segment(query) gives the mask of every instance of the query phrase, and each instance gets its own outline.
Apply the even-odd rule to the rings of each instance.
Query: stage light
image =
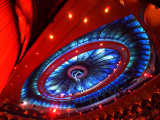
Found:
[[[25,101],[21,104],[26,105],[29,103]]]
[[[151,74],[147,73],[143,73],[143,76],[146,77],[153,77]]]
[[[67,112],[70,112],[72,110],[70,109],[66,109]]]
[[[107,13],[108,13],[109,9],[109,7],[108,7],[106,8],[105,8],[104,12]]]
[[[17,68],[15,65],[14,69],[16,70]]]
[[[32,107],[36,107],[36,105],[32,105]]]
[[[99,105],[100,110],[102,107],[102,105]]]
[[[83,23],[87,23],[88,21],[89,20],[85,17],[83,21],[85,22]]]
[[[82,112],[80,112],[80,115],[82,115]]]
[[[103,43],[100,43],[100,46],[103,46]]]
[[[72,13],[69,13],[68,16],[70,20],[73,16]]]
[[[124,46],[122,49],[123,50],[125,50]]]
[[[53,109],[54,114],[55,113],[57,109]]]
[[[53,39],[53,35],[49,35],[49,38],[52,39]]]
[[[131,93],[131,91],[129,90],[126,92]]]
[[[65,94],[60,94],[62,98],[63,97],[64,97]]]

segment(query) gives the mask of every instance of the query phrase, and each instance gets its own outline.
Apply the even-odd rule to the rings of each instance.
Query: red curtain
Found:
[[[1,92],[6,84],[7,84],[7,80],[15,64],[19,53],[20,47],[19,38],[19,34],[17,28],[17,20],[16,16],[14,12],[15,11],[14,9],[13,0],[0,0],[0,94]]]

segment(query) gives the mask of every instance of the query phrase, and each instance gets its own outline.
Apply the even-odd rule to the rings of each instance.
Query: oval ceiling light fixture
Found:
[[[45,107],[56,107],[56,109],[73,109],[86,107],[86,105],[91,105],[95,103],[99,102],[99,100],[107,100],[110,96],[114,95],[118,92],[117,89],[123,87],[123,89],[127,89],[131,84],[131,78],[137,78],[142,76],[147,67],[149,63],[151,51],[150,48],[150,43],[147,35],[142,27],[138,21],[131,15],[123,18],[115,21],[109,24],[104,25],[99,28],[88,33],[78,38],[62,48],[56,52],[44,61],[29,77],[24,84],[21,93],[21,97],[22,101],[28,101],[28,103]],[[92,103],[89,101],[93,101]]]
[[[92,42],[85,45],[83,45],[77,48],[80,51],[78,55],[75,53],[75,49],[72,50],[61,56],[57,59],[44,70],[39,79],[38,86],[38,91],[46,97],[51,97],[58,100],[58,99],[61,100],[60,94],[65,92],[66,96],[62,98],[65,99],[69,99],[67,98],[73,99],[92,93],[99,89],[103,88],[104,83],[107,84],[111,82],[111,81],[115,79],[114,75],[109,78],[107,78],[109,73],[110,74],[121,74],[125,68],[126,68],[127,64],[121,64],[119,67],[121,68],[121,72],[117,70],[117,72],[113,73],[115,71],[113,70],[117,68],[117,65],[120,60],[124,62],[128,63],[130,58],[130,54],[128,48],[124,45],[120,43],[112,41],[103,41],[103,49],[102,47],[96,45],[101,43],[101,41],[96,41],[98,42]],[[94,73],[101,77],[99,78],[94,78]],[[60,62],[61,58],[66,58],[66,61],[61,61]],[[125,51],[122,52],[121,48],[124,47]],[[54,68],[53,70],[52,66],[58,66]],[[92,79],[88,76],[93,76]],[[72,97],[67,95],[72,94]],[[101,84],[97,84],[101,82],[99,81],[103,82]],[[63,82],[65,86],[61,85]],[[67,58],[71,58],[72,59],[67,59]],[[87,88],[87,91],[83,91],[86,90]],[[49,73],[47,74],[44,73]],[[39,81],[44,81],[42,82]],[[87,85],[85,84],[88,83]],[[54,94],[53,96],[51,95]]]

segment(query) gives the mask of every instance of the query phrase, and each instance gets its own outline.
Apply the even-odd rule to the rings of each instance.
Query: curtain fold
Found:
[[[19,34],[17,28],[17,20],[16,16],[14,12],[14,6],[12,2],[14,2],[11,0],[0,0],[0,93],[1,93],[3,89],[8,82],[7,81],[9,76],[12,71],[13,68],[15,64],[19,54],[20,46],[21,46],[19,42]]]

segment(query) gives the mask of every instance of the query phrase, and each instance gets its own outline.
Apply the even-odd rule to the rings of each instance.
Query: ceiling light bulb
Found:
[[[23,105],[27,105],[27,102],[25,101],[24,100]]]
[[[54,114],[56,111],[56,109],[53,109]]]
[[[68,16],[70,19],[73,17],[71,13],[69,13]]]
[[[49,38],[52,39],[53,39],[53,35],[50,35]]]
[[[88,21],[88,19],[86,18],[84,18],[84,23],[87,23]]]
[[[100,43],[100,46],[103,46],[103,43]]]
[[[109,9],[108,7],[104,9],[106,10],[103,12],[108,13]]]

